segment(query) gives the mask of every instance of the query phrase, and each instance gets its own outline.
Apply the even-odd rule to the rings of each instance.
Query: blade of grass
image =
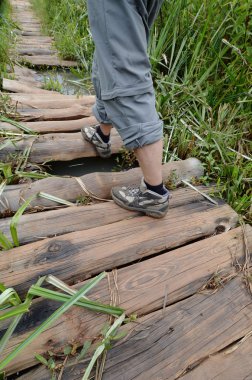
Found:
[[[8,250],[13,248],[14,247],[10,240],[4,235],[2,231],[0,231],[0,245],[4,250]]]
[[[12,218],[10,225],[10,230],[13,241],[13,242],[16,247],[19,246],[19,241],[17,231],[17,225],[21,216],[26,209],[30,204],[36,197],[37,196],[33,195],[25,201],[21,207],[20,207]]]
[[[38,134],[31,129],[11,119],[4,116],[0,116],[0,121],[5,122],[11,124],[17,128],[25,132],[30,135],[34,135],[34,136]]]
[[[73,296],[67,301],[58,309],[45,321],[33,332],[20,344],[3,360],[0,363],[0,372],[26,347],[38,336],[44,331],[72,306],[87,292],[98,282],[106,275],[103,273],[93,279],[87,284],[86,284]]]
[[[5,179],[0,185],[0,196],[1,196],[7,183],[7,179]]]
[[[10,339],[16,327],[20,321],[23,316],[24,312],[26,312],[28,311],[32,301],[33,296],[28,294],[27,295],[27,296],[24,303],[27,307],[28,306],[27,310],[23,312],[16,316],[15,316],[14,320],[13,320],[5,333],[0,340],[0,354],[2,353],[6,345]],[[44,282],[45,278],[45,276],[39,279],[36,284],[39,286]],[[2,289],[4,289],[5,288],[3,284]]]
[[[125,314],[123,314],[117,319],[116,319],[112,326],[109,329],[105,335],[104,339],[103,339],[101,344],[96,350],[88,366],[85,371],[85,373],[82,379],[83,380],[88,380],[91,372],[94,366],[96,361],[106,348],[106,346],[111,337],[112,334],[116,332],[117,329],[121,326],[125,319]]]
[[[116,307],[106,305],[98,302],[88,300],[84,299],[86,300],[79,300],[76,304],[77,306],[81,306],[86,308],[95,312],[100,312],[112,315],[120,316],[123,312],[123,309]],[[65,302],[71,298],[71,296],[67,294],[63,294],[59,292],[47,289],[45,289],[34,285],[30,288],[29,293],[33,295],[34,295],[48,299],[53,300],[60,302]]]
[[[48,200],[50,200],[64,205],[71,206],[75,206],[77,205],[73,203],[66,200],[60,198],[43,192],[39,192],[38,195],[39,196]]]
[[[66,284],[65,283],[54,276],[52,275],[48,275],[46,279],[47,283],[48,283],[65,292],[68,294],[73,295],[76,293],[76,290],[73,289]],[[84,299],[88,299],[87,297],[83,297]]]

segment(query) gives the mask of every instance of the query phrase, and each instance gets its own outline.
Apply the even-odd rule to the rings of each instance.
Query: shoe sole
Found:
[[[82,128],[81,131],[82,136],[84,139],[85,140],[92,144],[96,150],[99,156],[103,158],[110,158],[112,154],[113,153],[108,154],[104,154],[100,153],[95,145],[95,144],[92,143],[91,139],[89,139],[87,135],[86,135],[84,130]]]
[[[122,201],[120,201],[111,191],[112,198],[117,205],[127,210],[133,211],[137,211],[143,213],[148,216],[158,219],[160,219],[164,217],[167,213],[168,212],[168,208],[164,211],[160,211],[152,210],[154,211],[148,210],[144,210],[141,208],[133,207],[125,205]]]

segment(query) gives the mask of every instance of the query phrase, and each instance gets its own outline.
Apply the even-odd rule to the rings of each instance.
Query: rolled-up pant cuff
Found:
[[[163,123],[158,114],[155,107],[155,95],[153,91],[146,93],[128,97],[119,97],[107,100],[96,99],[96,103],[93,108],[93,112],[95,116],[100,123],[111,123],[117,130],[122,139],[124,144],[127,149],[136,149],[142,147],[142,146],[151,144],[162,139],[163,135]]]
[[[107,117],[107,113],[106,112],[102,101],[98,99],[96,99],[96,103],[92,108],[92,110],[93,114],[99,123],[107,124],[111,124],[112,123],[110,119]]]
[[[143,146],[152,144],[162,139],[163,137],[163,123],[160,119],[158,122],[148,122],[136,125],[129,126],[126,134],[122,133],[121,134],[124,144],[127,149],[135,149],[143,147]]]

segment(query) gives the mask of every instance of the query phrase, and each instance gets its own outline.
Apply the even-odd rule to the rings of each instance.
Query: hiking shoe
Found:
[[[90,127],[83,127],[81,130],[82,135],[84,139],[90,142],[95,148],[99,156],[103,158],[108,158],[112,155],[111,149],[111,145],[109,141],[109,143],[105,143],[99,135],[95,129],[99,126],[94,127],[88,126]]]
[[[156,218],[161,218],[165,216],[168,210],[169,202],[169,192],[163,196],[156,193],[148,189],[143,178],[140,185],[141,186],[117,187],[113,187],[111,191],[112,198],[116,204],[126,209],[130,210],[139,211],[144,213],[149,216]]]

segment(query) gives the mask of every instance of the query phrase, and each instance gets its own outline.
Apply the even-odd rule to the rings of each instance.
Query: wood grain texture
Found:
[[[46,237],[61,235],[67,233],[88,229],[108,224],[139,215],[139,213],[126,210],[118,207],[113,203],[104,203],[106,202],[87,206],[69,207],[61,209],[44,212],[39,212],[30,214],[22,215],[18,224],[18,236],[20,244],[23,244],[43,239]],[[170,208],[174,208],[186,204],[198,202],[204,202],[205,198],[200,194],[189,188],[184,188],[171,191]],[[0,220],[0,230],[11,240],[10,229],[10,225],[12,218],[4,218]],[[212,190],[201,185],[200,191],[207,193]]]
[[[26,126],[35,132],[43,134],[47,133],[62,132],[66,133],[67,132],[75,132],[80,131],[83,126],[93,126],[97,124],[96,118],[92,116],[79,119],[71,120],[51,121],[47,121],[25,122],[21,122],[21,124]],[[0,130],[14,131],[15,132],[21,130],[11,124],[7,123],[0,122]]]
[[[76,281],[83,280],[103,271],[134,262],[162,251],[175,248],[198,239],[212,235],[220,228],[226,229],[234,227],[237,222],[237,215],[228,205],[214,206],[207,204],[199,204],[195,203],[171,209],[167,216],[161,220],[157,220],[153,224],[153,219],[145,216],[122,221],[109,225],[98,227],[84,231],[79,231],[33,243],[6,251],[4,255],[0,255],[0,261],[1,281],[7,286],[13,286],[20,292],[24,293],[37,278],[46,274],[53,274],[61,279],[72,283]],[[193,210],[193,219],[191,216]]]
[[[252,345],[252,336],[243,343],[239,345],[237,349],[233,352],[229,353],[223,352],[212,356],[201,364],[196,368],[192,371],[188,372],[185,376],[182,376],[181,380],[239,380],[252,380],[252,353],[251,349]]]
[[[251,330],[252,316],[252,300],[239,278],[232,281],[217,293],[211,296],[199,294],[166,309],[165,314],[161,311],[151,314],[139,320],[139,324],[133,328],[131,334],[126,341],[109,351],[107,358],[103,380],[109,380],[118,379],[118,373],[121,380],[140,379],[176,380],[184,370],[198,361],[225,347]]]
[[[19,57],[19,61],[22,62],[28,63],[34,66],[47,66],[58,67],[56,66],[68,68],[71,67],[77,67],[78,63],[74,61],[66,60],[64,60],[60,58],[56,55],[37,55],[31,56],[27,55],[23,55]],[[34,35],[32,36],[39,35],[35,32],[22,32],[22,35],[25,36],[30,35],[28,36]]]
[[[25,105],[20,105],[17,107],[18,119],[21,121],[40,121],[69,120],[80,119],[86,117],[91,116],[92,112],[91,106],[85,106],[78,104],[73,104],[69,107],[65,108],[65,107],[54,109],[43,109],[29,108]]]
[[[49,98],[52,94],[56,96],[60,96],[62,95],[54,91],[50,91],[46,90],[30,85],[26,85],[23,83],[18,82],[20,81],[3,78],[2,89],[5,91],[21,93],[36,94],[45,94],[49,96]]]
[[[166,305],[172,304],[197,292],[217,268],[221,270],[232,271],[232,263],[235,258],[241,262],[244,258],[243,235],[241,228],[236,229],[198,242],[121,269],[117,270],[117,282],[120,298],[120,304],[128,314],[136,312],[140,315],[152,312],[163,307],[165,295],[167,292]],[[72,308],[67,314],[57,321],[56,326],[43,333],[39,340],[35,341],[10,366],[8,371],[13,372],[17,368],[24,368],[34,363],[33,353],[38,352],[42,353],[51,348],[61,348],[70,341],[81,343],[87,339],[93,338],[99,334],[102,325],[107,317],[102,317],[79,308]],[[34,303],[29,314],[24,318],[23,322],[17,330],[11,342],[11,347],[15,346],[59,306],[50,301],[38,299]],[[110,302],[110,292],[106,278],[90,292],[89,297],[106,303]],[[251,227],[247,226],[247,236],[250,247],[252,250],[252,240]],[[112,292],[116,291],[112,274],[110,274]],[[173,310],[174,306],[169,306],[165,314],[170,315],[169,309]],[[178,303],[177,310],[184,310]],[[83,286],[84,282],[77,286]],[[136,325],[141,328],[141,324]]]
[[[0,198],[0,212],[3,213],[7,210],[17,211],[21,204],[32,195],[41,191],[70,201],[75,201],[78,197],[83,196],[83,190],[75,178],[62,178],[52,177],[29,184],[6,186]],[[99,197],[107,199],[111,198],[111,188],[114,186],[128,186],[141,181],[142,175],[140,168],[136,168],[123,172],[93,173],[81,176],[80,178],[88,190]],[[179,184],[182,179],[188,180],[202,176],[204,172],[201,162],[194,158],[191,158],[183,161],[171,162],[163,165],[163,179],[165,181],[172,176],[172,178],[176,177],[176,183]],[[93,155],[95,155],[94,149],[88,142],[84,143],[79,139],[74,137],[80,136],[77,134],[72,134],[74,138],[75,151],[80,144],[79,150],[83,153],[87,149],[86,155],[91,154],[91,149],[93,149]],[[59,204],[42,198],[38,198],[31,203],[31,207],[54,208]],[[56,149],[53,138],[51,142],[52,149]],[[65,157],[67,153],[63,152],[59,159]],[[116,139],[112,134],[112,138],[115,145]],[[62,142],[68,140],[66,137]],[[51,135],[46,135],[50,137]]]
[[[55,55],[56,51],[55,49],[40,47],[21,47],[16,50],[19,55],[34,56],[41,56]]]
[[[47,95],[21,94],[20,93],[16,94],[8,94],[14,104],[17,104],[18,108],[21,105],[37,109],[49,109],[68,108],[76,104],[84,106],[90,106],[94,105],[95,101],[95,96],[80,96],[82,97],[64,95],[60,96],[53,96],[48,97]]]
[[[11,144],[4,148],[0,152],[0,160],[4,162],[8,161],[10,155],[16,153],[21,153],[27,148],[32,147],[28,161],[34,163],[44,163],[50,161],[70,161],[77,158],[90,157],[96,157],[97,153],[93,145],[85,140],[83,138],[81,133],[59,133],[53,134],[48,134],[29,137],[27,136],[14,144]],[[123,144],[119,135],[113,130],[112,137],[112,154],[118,153],[118,151],[122,148]]]

